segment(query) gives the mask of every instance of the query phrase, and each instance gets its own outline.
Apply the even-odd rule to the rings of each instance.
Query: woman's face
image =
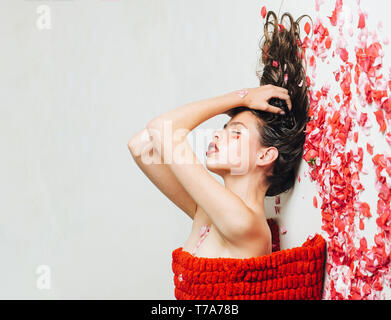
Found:
[[[260,140],[260,136],[257,127],[259,120],[250,111],[243,111],[235,116],[220,130],[216,130],[213,134],[213,141],[216,145],[217,149],[211,148],[207,152],[206,166],[211,171],[220,175],[228,173],[233,174],[238,174],[242,175],[247,173],[255,167],[258,153],[261,149]]]

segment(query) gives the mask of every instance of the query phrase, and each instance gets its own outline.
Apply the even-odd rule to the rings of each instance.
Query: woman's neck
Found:
[[[243,200],[244,203],[257,214],[261,216],[265,216],[264,201],[267,189],[265,187],[260,181],[263,181],[259,176],[249,175],[239,176],[241,175],[230,175],[228,174],[223,177],[225,187],[230,190]]]

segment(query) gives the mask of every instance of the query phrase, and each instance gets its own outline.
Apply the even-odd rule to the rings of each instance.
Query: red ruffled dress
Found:
[[[320,300],[322,296],[324,273],[326,241],[318,234],[310,238],[300,247],[280,251],[278,226],[273,219],[267,219],[272,232],[273,252],[269,255],[244,259],[232,258],[208,258],[195,256],[196,251],[210,230],[205,225],[201,231],[200,240],[192,253],[183,250],[183,246],[172,251],[172,269],[174,273],[175,297],[179,300],[292,300],[300,299],[309,300]]]

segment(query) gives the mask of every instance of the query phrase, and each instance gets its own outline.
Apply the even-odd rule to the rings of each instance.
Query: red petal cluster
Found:
[[[385,299],[384,288],[391,283],[391,155],[384,155],[375,150],[373,144],[367,143],[365,147],[359,145],[359,128],[367,135],[372,125],[369,116],[372,112],[378,124],[377,128],[391,147],[391,75],[386,75],[383,69],[383,46],[379,41],[375,32],[368,31],[367,16],[358,8],[357,20],[358,32],[353,51],[352,46],[347,44],[342,31],[344,20],[339,18],[343,10],[343,0],[336,0],[335,7],[329,19],[330,24],[327,25],[318,17],[313,26],[313,36],[310,40],[306,35],[303,41],[303,51],[307,50],[306,60],[309,67],[307,81],[309,87],[311,102],[310,112],[311,122],[307,124],[304,160],[308,163],[310,178],[317,183],[320,193],[313,200],[313,205],[318,208],[318,199],[322,217],[322,229],[328,236],[327,279],[324,292],[324,299]],[[360,176],[367,173],[363,167],[364,156],[372,159],[373,169],[376,173],[377,207],[372,207],[366,202],[360,200],[360,193],[366,189],[360,180]],[[339,68],[334,71],[335,80],[338,85],[331,90],[330,85],[317,83],[316,69],[318,64],[325,61],[339,63]],[[369,219],[376,219],[377,230],[373,238],[373,246],[368,246],[369,232],[365,230]],[[356,105],[357,101],[368,112],[359,112]],[[304,31],[309,34],[310,29],[306,26]],[[320,1],[315,1],[318,9]],[[335,52],[331,47],[335,42]],[[388,40],[382,43],[387,46]]]

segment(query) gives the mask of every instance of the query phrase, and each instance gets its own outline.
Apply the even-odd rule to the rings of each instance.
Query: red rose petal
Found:
[[[347,62],[347,61],[349,57],[348,51],[345,49],[341,49],[340,51],[340,55],[341,59],[345,62]]]
[[[304,29],[307,34],[308,36],[311,30],[311,27],[309,23],[307,22],[305,25]]]
[[[322,229],[328,236],[328,259],[326,265],[328,276],[325,286],[325,299],[379,299],[383,286],[383,282],[391,267],[391,261],[383,243],[391,241],[391,191],[388,185],[391,177],[391,158],[381,154],[373,156],[373,145],[368,142],[365,149],[358,145],[360,132],[354,129],[355,119],[366,134],[372,125],[368,116],[369,112],[375,113],[376,119],[387,143],[391,146],[391,131],[387,123],[391,123],[391,100],[389,96],[391,89],[391,69],[388,76],[383,71],[383,53],[382,44],[376,40],[377,34],[366,27],[366,16],[359,8],[358,21],[360,31],[354,44],[349,43],[350,47],[345,47],[343,36],[340,32],[344,26],[344,19],[339,19],[343,4],[342,0],[338,0],[326,26],[320,18],[313,22],[311,40],[307,36],[311,30],[305,27],[306,36],[303,45],[303,50],[309,50],[305,57],[308,66],[307,79],[311,107],[309,113],[311,120],[307,125],[304,158],[309,166],[308,176],[323,190],[318,194],[322,201],[321,211]],[[371,156],[375,172],[376,191],[378,195],[376,212],[371,212],[369,204],[361,201],[359,192],[365,189],[360,180],[361,172],[365,173],[369,167],[363,170],[364,152]],[[362,238],[358,249],[355,241],[359,230],[368,236],[365,223],[372,215],[376,215],[376,223],[379,229],[375,237],[375,246],[368,247],[366,239]],[[340,66],[332,72],[338,85],[329,90],[316,74],[318,65],[334,63]],[[349,285],[341,292],[341,284],[346,280],[344,267],[348,267],[352,275],[349,279]],[[330,34],[339,36],[335,51],[331,50],[332,40]],[[359,103],[369,110],[364,113],[358,111],[354,103]],[[351,150],[345,148],[349,142],[354,146]],[[313,203],[317,207],[317,197],[313,197]],[[322,89],[313,90],[314,85]],[[385,37],[379,34],[379,40]]]
[[[359,133],[357,132],[355,132],[354,135],[354,142],[357,143],[358,141],[358,137]]]
[[[380,132],[384,133],[387,127],[385,122],[383,110],[379,109],[378,111],[374,112],[377,121],[380,127]]]
[[[367,150],[370,155],[373,155],[373,146],[368,143],[367,144]]]
[[[267,15],[267,11],[266,6],[263,6],[261,10],[261,14],[263,19],[265,19],[266,15]]]
[[[328,49],[332,48],[331,47],[332,41],[330,37],[328,37],[325,42],[325,47]]]
[[[361,29],[365,28],[365,16],[362,12],[359,16],[359,19],[358,28]]]
[[[370,207],[368,203],[364,202],[360,204],[360,212],[366,217],[370,217],[372,216],[370,212]]]

